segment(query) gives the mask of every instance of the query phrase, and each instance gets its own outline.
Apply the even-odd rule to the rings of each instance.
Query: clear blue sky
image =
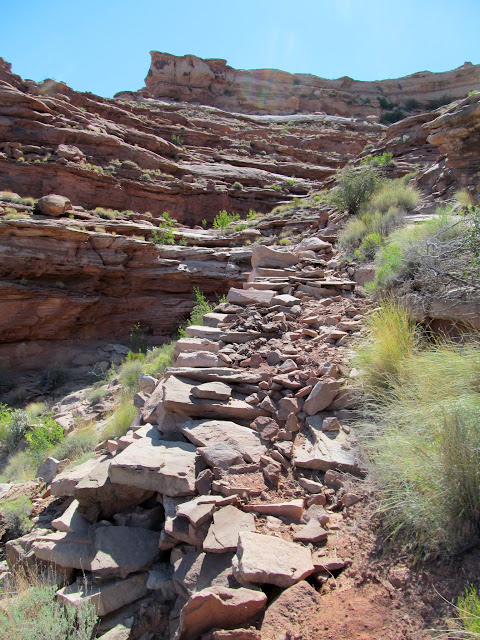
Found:
[[[179,55],[190,53],[201,57],[224,58],[235,68],[273,68],[334,78],[346,75],[362,80],[393,78],[423,70],[444,71],[460,66],[465,60],[480,64],[480,0],[279,0],[0,0],[1,31],[0,56],[12,63],[14,72],[37,81],[50,77],[64,81],[75,89],[110,97],[119,90],[135,90],[141,88],[150,63],[149,50],[156,50]]]

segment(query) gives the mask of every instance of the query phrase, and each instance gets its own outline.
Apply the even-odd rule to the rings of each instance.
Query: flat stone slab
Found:
[[[304,621],[309,619],[314,611],[320,610],[324,604],[321,597],[313,587],[305,581],[301,581],[281,593],[269,606],[265,614],[261,628],[261,636],[262,640],[277,640],[285,637],[285,631],[288,629],[291,638],[304,638]]]
[[[208,446],[198,448],[198,452],[209,466],[213,468],[218,467],[218,468],[227,469],[232,465],[240,464],[244,462],[243,456],[235,449],[223,442],[214,442]]]
[[[319,416],[307,417],[307,423],[310,433],[298,435],[295,441],[292,459],[296,467],[300,467],[325,471],[332,469],[353,473],[359,473],[360,469],[356,452],[352,447],[345,432],[322,432],[323,419]]]
[[[109,468],[113,458],[109,458],[99,462],[83,479],[78,482],[73,491],[74,496],[78,501],[84,515],[92,522],[99,516],[110,518],[116,513],[137,506],[153,495],[151,491],[121,483],[113,483],[109,475]],[[136,440],[133,435],[132,443]]]
[[[51,484],[51,494],[57,496],[73,496],[73,491],[76,485],[95,468],[98,463],[109,458],[108,456],[102,456],[89,459],[84,463],[67,469],[55,477]]]
[[[296,304],[300,303],[300,299],[294,296],[286,294],[280,294],[282,295],[277,295],[272,299],[272,304],[277,305],[282,305],[287,307],[291,307]]]
[[[230,629],[245,625],[265,608],[267,597],[263,592],[245,588],[231,589],[224,587],[210,587],[193,594],[183,608],[180,615],[180,626],[175,640],[193,640],[197,638],[203,633],[213,628]]]
[[[187,552],[182,559],[177,561],[174,565],[175,569],[173,578],[176,591],[179,595],[188,598],[194,593],[210,586],[223,586],[227,587],[231,586],[236,582],[233,577],[232,561],[234,553],[213,554],[191,550]]]
[[[267,504],[263,503],[255,503],[246,505],[242,508],[246,511],[279,517],[284,517],[298,520],[302,517],[304,509],[304,504],[302,499],[298,499],[287,502],[283,502]]]
[[[247,427],[241,426],[233,422],[218,420],[201,420],[199,421],[191,420],[181,424],[181,431],[189,440],[199,447],[203,447],[219,443],[225,444],[232,449],[237,451],[246,460],[250,462],[259,462],[261,456],[266,453],[266,447],[262,444],[261,439],[258,433]]]
[[[67,602],[78,608],[86,603],[90,603],[94,604],[97,614],[101,617],[106,615],[136,600],[145,596],[148,592],[147,585],[148,573],[142,573],[123,579],[118,579],[105,582],[100,585],[80,583],[74,583],[63,588],[56,593],[59,600]]]
[[[148,437],[134,442],[126,449],[115,457],[112,461],[109,468],[109,476],[112,482],[154,491],[171,497],[195,494],[195,469],[196,447],[187,443],[172,441],[153,440]]]
[[[180,352],[175,361],[175,365],[181,367],[197,367],[201,368],[206,367],[218,367],[222,365],[223,361],[217,354],[207,351],[197,351],[199,352],[190,351],[185,353]]]
[[[226,401],[231,397],[232,391],[231,387],[221,382],[212,382],[208,383],[205,383],[192,387],[192,395],[197,398],[212,399]]]
[[[194,527],[198,527],[211,519],[216,508],[216,505],[218,498],[214,496],[200,496],[179,505],[176,510],[176,515],[184,517],[188,519]]]
[[[206,338],[195,338],[192,337],[188,338],[181,338],[176,342],[174,350],[174,355],[177,356],[180,352],[197,351],[206,351],[214,353],[218,353],[219,349],[218,343],[210,340]]]
[[[210,526],[207,536],[204,541],[203,546],[204,551],[214,553],[223,553],[229,551],[236,551],[238,542],[238,536],[240,532],[247,531],[255,531],[255,519],[253,515],[240,510],[233,506],[229,505],[215,512],[213,516],[213,522]]]
[[[242,400],[231,398],[227,401],[215,400],[196,398],[192,395],[192,390],[195,385],[192,381],[175,376],[171,376],[165,381],[164,388],[164,408],[168,411],[179,413],[194,417],[203,418],[213,417],[224,418],[236,418],[245,419],[254,418],[263,414],[262,410],[249,404]]]
[[[218,341],[221,333],[221,330],[215,327],[211,327],[200,325],[193,325],[186,328],[185,331],[188,336],[200,338],[205,338],[214,341]]]
[[[82,534],[87,534],[90,524],[78,511],[79,504],[77,500],[73,500],[71,504],[62,515],[52,521],[52,526],[55,530],[63,532],[74,532]]]
[[[227,295],[227,302],[244,306],[252,304],[258,304],[262,306],[270,306],[273,298],[277,292],[273,290],[242,289],[231,288]]]
[[[234,370],[228,367],[208,368],[197,368],[177,367],[167,369],[164,375],[167,379],[172,376],[187,378],[197,382],[208,382],[219,381],[227,384],[232,383],[236,383],[241,384],[245,383],[250,384],[255,384],[268,378],[268,373],[257,371],[250,371]]]
[[[289,251],[281,251],[262,245],[253,247],[251,262],[253,268],[262,267],[279,267],[279,268],[292,266],[298,263],[299,261],[298,257]]]
[[[341,388],[342,383],[337,380],[331,380],[329,381],[321,381],[316,384],[305,401],[303,409],[310,416],[314,415],[330,406]]]
[[[285,588],[291,586],[311,574],[314,570],[310,549],[276,537],[248,532],[239,534],[239,542],[234,567],[234,572],[243,583],[272,584]]]
[[[135,527],[121,527],[105,525],[92,529],[86,534],[56,532],[42,536],[32,545],[35,554],[38,559],[53,562],[62,567],[91,571],[105,578],[117,576],[124,577],[131,573],[137,572],[147,568],[155,559],[159,552],[160,533]]]
[[[218,324],[231,320],[233,320],[231,314],[219,313],[212,312],[204,314],[203,318],[204,326],[212,327],[216,328]]]

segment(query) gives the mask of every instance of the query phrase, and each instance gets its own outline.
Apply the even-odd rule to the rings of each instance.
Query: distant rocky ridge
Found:
[[[376,81],[358,81],[346,76],[335,80],[331,80],[308,74],[295,74],[273,69],[237,70],[227,65],[226,59],[204,59],[191,55],[179,56],[151,51],[151,66],[145,81],[148,94],[152,97],[214,106],[223,109],[248,113],[288,114],[318,112],[349,117],[354,116],[380,115],[381,109],[379,98],[399,108],[414,100],[420,106],[446,98],[448,102],[465,97],[471,89],[480,89],[480,65],[473,65],[469,62],[454,70],[440,73],[420,72],[400,78]]]

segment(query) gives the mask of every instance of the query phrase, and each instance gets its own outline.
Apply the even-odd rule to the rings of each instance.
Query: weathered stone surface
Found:
[[[176,640],[193,640],[206,631],[213,628],[232,628],[243,625],[265,609],[267,597],[263,592],[244,588],[234,589],[223,587],[210,587],[192,595],[181,611],[179,629]]]
[[[215,341],[218,341],[221,333],[221,330],[215,327],[211,327],[200,325],[190,325],[185,330],[188,336],[199,338],[203,338]]]
[[[349,442],[348,437],[343,431],[337,432],[323,432],[321,428],[323,420],[319,415],[307,418],[309,433],[298,436],[294,445],[293,460],[296,466],[300,467],[325,471],[333,469],[355,473],[360,471],[356,453]]]
[[[206,351],[214,353],[218,353],[219,349],[218,343],[205,338],[198,338],[190,337],[188,338],[181,338],[176,342],[174,350],[174,356],[177,357],[179,353],[190,352]]]
[[[240,533],[234,572],[242,582],[261,584],[273,584],[284,588],[292,585],[311,574],[314,570],[310,550],[294,543],[276,537],[252,533]]]
[[[294,541],[308,543],[317,543],[325,540],[328,536],[328,531],[323,528],[318,520],[312,518],[307,524],[295,533],[293,537]]]
[[[231,505],[222,508],[213,514],[213,522],[210,526],[207,536],[204,541],[203,546],[204,551],[214,553],[222,553],[230,551],[236,551],[237,547],[239,533],[245,531],[255,531],[255,520],[252,514],[244,512]]]
[[[99,462],[83,479],[78,482],[73,491],[74,497],[79,503],[82,512],[88,520],[94,521],[98,515],[108,518],[118,512],[127,510],[143,502],[154,494],[149,490],[122,483],[113,483],[109,477],[109,470],[112,459],[108,458]]]
[[[54,478],[57,474],[64,470],[64,468],[70,464],[70,461],[67,459],[59,461],[52,457],[48,457],[46,461],[40,465],[37,471],[37,477],[41,478],[46,484],[50,484]]]
[[[251,262],[253,268],[264,267],[279,267],[281,268],[296,265],[299,258],[289,251],[282,251],[270,248],[271,247],[260,245],[253,248]]]
[[[146,509],[138,506],[128,511],[120,513],[116,513],[113,517],[115,524],[119,526],[138,527],[156,531],[160,530],[164,520],[163,513],[163,509],[161,505],[150,509]]]
[[[248,428],[229,421],[213,420],[190,420],[182,424],[181,431],[191,442],[200,447],[209,446],[213,444],[222,443],[235,450],[246,460],[250,462],[258,462],[261,456],[266,452],[266,448],[261,442],[259,434]]]
[[[45,535],[36,540],[32,547],[38,559],[52,562],[63,567],[92,571],[105,578],[116,576],[125,577],[129,574],[146,569],[155,559],[159,551],[159,533],[140,528],[108,526],[104,525],[90,531],[86,534],[57,532]]]
[[[251,423],[251,427],[257,431],[262,439],[269,441],[273,440],[277,437],[279,429],[278,423],[272,418],[265,416],[260,416]]]
[[[170,563],[158,562],[149,569],[148,575],[147,588],[153,590],[161,592],[164,599],[167,600],[173,600],[176,594],[175,593],[173,581],[173,567]]]
[[[73,496],[75,486],[97,466],[102,461],[109,459],[109,456],[102,456],[87,460],[85,463],[76,466],[71,469],[68,468],[64,471],[55,477],[51,484],[51,491],[52,495],[61,496]]]
[[[250,471],[248,467],[239,470],[235,467],[230,467],[227,472],[222,472],[220,479],[212,481],[212,489],[219,492],[225,496],[230,496],[237,495],[245,498],[253,496],[259,496],[262,492],[267,490],[263,473],[258,470],[258,465],[248,465],[254,468]]]
[[[227,295],[227,300],[228,302],[245,306],[251,304],[258,304],[264,306],[269,306],[273,298],[276,294],[276,292],[272,290],[261,290],[249,289],[245,290],[241,289],[231,288]]]
[[[133,616],[128,621],[124,621],[100,636],[104,640],[129,640],[131,632],[131,627],[133,623]]]
[[[272,300],[272,305],[281,305],[287,307],[291,307],[300,302],[300,298],[286,294],[281,294],[275,296]]]
[[[190,351],[183,353],[183,352],[178,355],[175,361],[175,365],[179,367],[217,367],[222,366],[223,360],[215,353],[208,351],[197,351],[199,352]]]
[[[244,511],[252,512],[279,517],[284,517],[294,519],[301,519],[304,509],[303,499],[297,499],[288,502],[268,503],[251,503],[243,507]]]
[[[341,382],[336,380],[331,380],[327,381],[320,381],[314,386],[310,394],[305,401],[303,409],[308,415],[312,416],[321,411],[322,411],[331,405],[341,387]]]
[[[60,195],[50,194],[39,199],[36,204],[36,208],[38,212],[48,216],[57,217],[61,216],[73,208],[69,199]]]
[[[79,504],[77,500],[73,500],[71,504],[62,515],[52,521],[52,526],[55,530],[63,532],[75,532],[81,534],[87,534],[90,523],[78,512]]]
[[[213,554],[195,551],[188,551],[181,560],[175,562],[175,569],[173,578],[176,591],[180,595],[186,598],[190,597],[194,593],[208,587],[215,586],[229,587],[237,584],[233,577],[232,561],[234,553]]]
[[[302,637],[304,630],[304,621],[310,617],[312,611],[320,610],[322,606],[321,596],[316,591],[316,590],[305,581],[301,581],[287,589],[276,598],[270,605],[267,610],[261,626],[261,636],[262,640],[277,640],[284,637],[285,630],[288,630],[292,638]]]
[[[259,415],[262,415],[262,411],[241,400],[231,398],[227,401],[205,399],[195,398],[192,394],[192,389],[195,385],[190,381],[186,379],[174,376],[170,376],[165,382],[164,405],[165,409],[174,412],[185,414],[193,417],[204,418],[210,417],[239,418],[253,419]]]
[[[199,447],[198,451],[205,461],[210,467],[218,467],[224,469],[228,469],[231,465],[240,464],[244,461],[242,455],[235,449],[223,442],[215,442],[205,447]]]
[[[88,602],[94,604],[97,614],[101,617],[106,615],[146,595],[148,591],[147,586],[148,573],[142,573],[123,579],[118,579],[105,582],[99,585],[88,583],[75,583],[57,591],[57,598],[68,602],[76,607],[80,607],[84,603]]]
[[[111,482],[161,493],[170,496],[180,496],[193,494],[195,490],[195,469],[196,447],[183,442],[172,442],[145,438],[137,441],[130,445],[126,450],[115,456],[110,465],[109,474]]]
[[[212,382],[208,383],[205,383],[192,387],[192,395],[197,398],[202,398],[218,400],[227,400],[231,397],[232,391],[231,387],[222,382]]]
[[[158,380],[152,376],[143,373],[140,374],[138,382],[141,389],[147,393],[151,394],[154,390],[158,384]]]
[[[296,254],[303,251],[312,251],[316,252],[321,251],[328,251],[332,249],[332,245],[328,242],[326,242],[317,237],[310,237],[303,240],[296,246],[295,251]]]
[[[210,520],[216,507],[216,503],[219,498],[212,496],[200,496],[177,506],[176,513],[177,515],[187,518],[193,526],[197,527]]]

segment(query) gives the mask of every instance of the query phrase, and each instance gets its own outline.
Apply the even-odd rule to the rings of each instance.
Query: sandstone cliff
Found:
[[[368,82],[354,80],[348,77],[331,80],[308,74],[293,74],[273,69],[237,70],[228,66],[225,60],[219,59],[204,60],[193,55],[178,57],[170,54],[151,51],[151,66],[145,81],[148,94],[155,98],[166,98],[172,100],[200,103],[244,113],[279,113],[286,114],[324,111],[329,114],[366,116],[370,114],[380,115],[380,98],[399,108],[414,100],[423,106],[448,96],[449,101],[465,97],[471,89],[480,89],[480,65],[473,65],[467,62],[459,68],[443,73],[420,72],[401,78]]]

